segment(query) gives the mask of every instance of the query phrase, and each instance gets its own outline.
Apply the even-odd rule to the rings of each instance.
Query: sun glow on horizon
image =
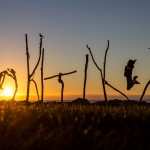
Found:
[[[11,87],[8,87],[4,88],[4,89],[2,93],[2,96],[9,97],[13,96],[14,93]]]

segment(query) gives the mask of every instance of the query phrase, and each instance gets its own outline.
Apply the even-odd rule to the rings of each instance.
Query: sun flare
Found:
[[[11,87],[6,87],[3,91],[2,95],[5,96],[10,97],[8,96],[13,96],[13,91]]]

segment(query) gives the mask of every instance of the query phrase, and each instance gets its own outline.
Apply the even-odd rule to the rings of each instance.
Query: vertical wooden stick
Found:
[[[106,60],[107,54],[109,47],[109,39],[108,41],[107,48],[106,49],[104,59],[103,72],[103,85],[104,93],[105,101],[107,101],[107,97],[106,90],[105,83],[106,69]]]
[[[42,56],[41,69],[41,100],[43,103],[43,99],[44,87],[43,76],[43,72],[44,58],[44,47],[42,50]]]
[[[83,94],[83,99],[85,99],[86,90],[86,86],[87,74],[88,63],[89,59],[89,55],[87,53],[86,58],[85,68],[84,75],[84,81]]]
[[[61,77],[62,75],[63,74],[59,73],[58,82],[61,83],[62,86],[61,91],[61,103],[63,103],[63,97],[64,87],[64,83]]]
[[[26,102],[28,102],[29,98],[30,84],[30,73],[29,62],[30,54],[29,56],[28,42],[28,38],[26,33],[25,35],[26,45],[26,49],[27,63],[27,91],[26,98]]]

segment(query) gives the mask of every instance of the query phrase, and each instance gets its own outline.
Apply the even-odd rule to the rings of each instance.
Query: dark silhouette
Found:
[[[142,102],[142,100],[148,87],[150,83],[150,80],[149,80],[146,85],[144,89],[140,99],[139,102]]]
[[[132,73],[134,66],[134,65],[136,61],[136,59],[134,60],[129,60],[127,64],[127,66],[125,66],[124,76],[126,77],[127,81],[127,90],[129,90],[136,84],[141,84],[136,80],[138,77],[139,76],[134,76],[132,80]]]
[[[58,82],[61,83],[62,87],[61,92],[61,103],[63,103],[63,95],[64,87],[64,83],[62,79],[62,76],[67,75],[69,75],[73,73],[74,73],[78,72],[76,70],[71,72],[66,73],[62,73],[64,74],[60,73],[57,75],[56,75],[49,77],[43,79],[46,80],[51,79],[57,77],[58,77]]]
[[[83,94],[83,99],[85,99],[86,90],[86,86],[87,76],[87,71],[89,58],[89,57],[88,53],[86,56],[86,60],[84,74],[85,74],[84,77],[84,81]]]
[[[92,58],[93,62],[97,68],[100,72],[102,83],[104,96],[106,103],[107,101],[107,96],[105,84],[105,78],[106,74],[105,76],[106,72],[105,74],[106,70],[106,59],[107,53],[109,49],[109,39],[107,42],[107,47],[105,51],[104,61],[103,68],[103,72],[102,70],[97,64],[92,53],[91,49],[87,44],[86,46],[89,51]]]
[[[129,99],[126,95],[116,88],[109,83],[107,83],[109,82],[105,80],[106,72],[106,61],[107,53],[109,49],[109,39],[108,42],[107,47],[105,51],[104,61],[103,68],[103,72],[102,70],[97,64],[94,59],[94,57],[92,53],[91,49],[87,44],[87,49],[88,49],[91,55],[93,61],[98,70],[100,71],[102,83],[103,89],[104,94],[105,102],[107,102],[107,95],[105,85],[109,86],[110,87],[114,90],[118,92],[124,96],[128,101]]]
[[[44,60],[44,47],[42,50],[42,54],[41,58],[42,56],[41,65],[41,101],[43,102],[44,88],[44,81],[43,78],[44,80],[43,75],[44,70],[43,72]]]
[[[61,94],[61,102],[63,102],[63,97],[64,87],[64,83],[61,77],[62,77],[62,73],[59,73],[58,80],[58,82],[62,85]]]
[[[12,101],[13,100],[15,99],[16,92],[17,94],[18,86],[17,79],[15,70],[13,69],[9,69],[8,67],[7,71],[7,75],[11,77],[11,79],[12,77],[15,82],[15,91],[13,97]]]
[[[41,60],[42,46],[42,41],[43,37],[40,33],[39,36],[40,36],[39,51],[39,57],[35,66],[32,72],[30,74],[30,60],[29,62],[30,57],[28,45],[28,38],[27,34],[25,34],[26,48],[27,62],[27,87],[26,102],[30,101],[29,100],[29,96],[30,88],[30,83],[32,80],[35,85],[37,93],[38,95],[38,89],[37,88],[36,81],[33,79],[38,66],[39,66],[40,58]],[[39,94],[38,97],[39,99]]]
[[[6,73],[8,72],[6,71],[2,71],[0,74],[0,89],[3,90],[3,87],[2,86],[4,82]]]
[[[40,38],[44,38],[44,37],[41,33],[39,34]]]

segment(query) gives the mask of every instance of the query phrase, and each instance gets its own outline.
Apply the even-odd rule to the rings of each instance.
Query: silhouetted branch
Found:
[[[100,72],[102,72],[102,68],[101,70],[95,61],[94,58],[94,57],[92,53],[91,48],[87,45],[86,45],[88,50],[89,50],[90,53],[93,61],[95,65]]]
[[[107,97],[106,93],[104,80],[103,77],[102,69],[100,69],[100,68],[97,64],[94,59],[94,57],[91,51],[91,47],[90,49],[88,45],[86,45],[88,50],[89,50],[90,53],[93,61],[98,70],[100,71],[102,83],[104,95],[105,101],[107,101]]]
[[[26,33],[25,36],[26,46],[26,50],[27,64],[27,92],[26,97],[26,101],[27,103],[29,98],[30,84],[30,74],[29,61],[30,56],[29,53],[28,42],[28,38]]]
[[[1,84],[0,82],[0,87],[1,89],[4,82],[7,72],[6,70],[0,73],[0,78]],[[1,80],[2,78],[2,82]]]
[[[33,80],[35,72],[39,64],[41,56],[42,46],[42,40],[43,36],[40,34],[39,33],[40,39],[39,53],[39,57],[37,62],[31,74],[30,73],[29,59],[30,55],[29,56],[28,42],[27,34],[25,35],[26,41],[26,48],[27,62],[27,89],[26,102],[28,102],[29,96],[30,86],[30,82],[33,81],[34,83],[34,80]],[[36,83],[35,85],[37,86]]]
[[[61,103],[63,103],[63,95],[64,87],[64,83],[61,77],[62,75],[63,74],[59,73],[58,80],[59,84],[60,82],[62,86],[61,91]]]
[[[15,82],[15,91],[13,97],[12,101],[13,100],[14,100],[18,89],[18,85],[17,81],[16,72],[15,73],[14,69],[9,69],[8,67],[7,71],[7,75],[11,77],[11,79],[12,77]]]
[[[71,72],[65,73],[61,73],[61,76],[67,75],[78,72],[76,70]],[[43,79],[46,80],[51,79],[57,77],[59,77],[59,75],[56,75],[49,77]]]
[[[74,73],[78,72],[76,70],[71,72],[65,73],[60,73],[57,75],[56,75],[49,77],[43,79],[46,80],[51,79],[57,77],[58,77],[58,82],[61,83],[62,86],[61,91],[61,102],[63,102],[63,95],[64,87],[64,83],[62,79],[62,76],[67,75],[69,75],[73,73]]]
[[[106,60],[107,54],[109,47],[109,39],[108,41],[107,48],[106,49],[104,59],[103,72],[103,81],[104,95],[106,101],[107,101],[107,97],[105,85],[105,81],[106,67]]]
[[[37,84],[35,80],[33,79],[29,80],[32,81],[34,84],[35,85],[38,98],[39,101],[39,94]]]
[[[128,100],[130,99],[123,93],[111,85],[106,81],[105,80],[105,84],[112,88],[113,89],[118,92],[122,95]]]
[[[106,70],[106,60],[107,54],[109,47],[109,39],[108,41],[107,48],[106,49],[104,59],[103,72],[103,78],[105,82],[105,76],[106,72],[105,74]]]
[[[37,63],[30,76],[31,79],[36,70],[39,64],[41,56],[42,43],[42,38],[40,38],[40,44],[39,53],[39,57]]]
[[[42,56],[41,69],[41,101],[43,101],[43,99],[44,87],[43,76],[43,72],[44,58],[44,47],[42,50]]]
[[[141,102],[143,98],[148,87],[150,83],[150,80],[149,80],[146,85],[144,89],[140,99],[139,102]]]
[[[85,73],[84,81],[83,94],[83,99],[85,99],[85,95],[86,87],[87,73],[88,63],[89,59],[89,55],[87,53],[86,58],[85,68],[84,75]]]

